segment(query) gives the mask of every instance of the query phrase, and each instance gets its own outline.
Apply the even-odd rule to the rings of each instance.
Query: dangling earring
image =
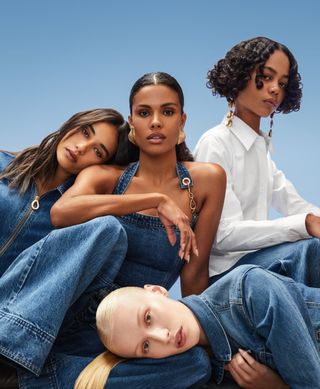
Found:
[[[177,144],[178,145],[184,142],[186,138],[186,135],[182,127],[179,131],[179,134]]]
[[[230,128],[232,126],[233,122],[234,113],[233,108],[233,101],[230,101],[228,102],[229,110],[226,116],[226,126]]]
[[[270,116],[270,127],[268,135],[269,139],[270,138],[272,137],[272,133],[273,123],[274,111]]]
[[[135,136],[135,128],[132,126],[130,126],[130,132],[128,133],[128,137],[129,141],[135,145],[136,145]]]

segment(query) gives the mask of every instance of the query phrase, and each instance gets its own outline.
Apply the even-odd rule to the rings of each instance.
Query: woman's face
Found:
[[[101,164],[105,162],[113,156],[116,150],[118,142],[118,134],[115,126],[111,124],[103,122],[99,122],[91,125],[81,126],[72,130],[65,135],[59,143],[57,149],[56,153],[59,167],[70,174],[76,174],[86,167],[96,164]]]
[[[138,358],[142,357],[153,358],[161,358],[181,353],[198,344],[200,339],[200,327],[192,312],[186,306],[179,302],[170,299],[155,291],[143,290],[138,295],[134,292],[123,298],[117,304],[112,316],[112,331],[111,335],[112,343],[112,351],[121,356]],[[155,287],[150,285],[149,288]]]
[[[158,155],[174,150],[175,153],[175,147],[178,142],[179,132],[183,129],[187,115],[181,112],[181,107],[178,94],[170,88],[164,85],[149,85],[141,88],[133,98],[132,114],[129,118],[129,122],[135,129],[135,139],[137,144],[141,151],[149,154]]]
[[[259,71],[257,68],[252,72],[251,77],[245,89],[241,91],[235,101],[235,113],[244,121],[250,125],[253,122],[260,121],[260,117],[266,117],[275,111],[282,102],[285,96],[285,89],[288,82],[290,64],[287,55],[280,50],[276,50],[269,58],[264,65],[262,77],[259,79],[262,81],[263,85],[261,89],[257,89],[256,82],[256,76]]]

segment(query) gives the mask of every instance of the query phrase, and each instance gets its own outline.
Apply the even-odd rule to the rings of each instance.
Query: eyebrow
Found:
[[[277,71],[271,67],[267,66],[264,66],[263,69],[266,69],[270,71],[275,74],[277,73]],[[289,79],[289,75],[284,75],[281,77],[288,79]]]
[[[109,158],[110,154],[106,147],[101,143],[100,144],[101,148],[103,149],[106,155],[107,158],[108,156]],[[88,126],[91,131],[95,136],[96,132],[94,128],[90,123]]]
[[[144,307],[142,306],[140,306],[137,312],[136,321],[137,328],[141,328],[140,327],[143,323],[141,321],[142,314],[144,311]],[[138,358],[139,355],[141,355],[141,342],[138,342],[138,343],[135,349],[135,354]],[[140,354],[139,352],[140,349]]]
[[[179,104],[172,102],[166,102],[168,103],[161,104],[161,107],[172,106],[172,105],[174,106],[178,106]],[[152,106],[145,104],[140,104],[139,103],[138,108],[149,108]]]

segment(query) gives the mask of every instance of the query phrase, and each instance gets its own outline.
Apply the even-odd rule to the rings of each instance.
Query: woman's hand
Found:
[[[190,221],[188,217],[168,196],[164,196],[162,201],[158,204],[157,210],[159,217],[165,228],[168,236],[169,241],[171,245],[175,245],[176,241],[176,236],[174,231],[173,226],[176,226],[180,231],[180,245],[179,254],[180,258],[185,259],[188,263],[190,259],[190,253],[192,252],[198,257],[198,251],[196,242],[195,235],[190,226]]]
[[[305,222],[307,231],[309,234],[310,235],[314,237],[320,238],[320,217],[312,214],[308,214],[306,217],[306,221]]]
[[[289,389],[289,386],[286,385],[279,375],[275,373],[272,369],[258,362],[246,351],[239,349],[239,352],[233,356],[231,361],[225,366],[225,370],[229,371],[233,378],[239,386],[248,389]]]

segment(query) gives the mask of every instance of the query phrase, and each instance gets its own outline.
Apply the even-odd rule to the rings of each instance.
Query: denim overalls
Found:
[[[97,335],[95,324],[95,311],[102,297],[111,290],[121,286],[132,285],[141,286],[146,283],[162,284],[169,289],[178,277],[184,262],[178,256],[180,239],[173,248],[170,244],[165,230],[158,217],[136,214],[116,218],[110,217],[98,218],[78,226],[69,227],[69,229],[78,228],[77,234],[72,232],[65,238],[68,229],[59,230],[65,232],[58,238],[65,240],[61,252],[54,257],[63,261],[66,257],[65,250],[74,241],[78,244],[83,244],[85,237],[76,235],[88,224],[95,223],[94,227],[101,231],[99,239],[95,237],[86,245],[88,250],[93,249],[87,254],[76,245],[68,248],[69,257],[74,257],[73,267],[79,262],[85,266],[92,256],[97,257],[96,247],[92,248],[94,240],[104,250],[106,259],[102,270],[86,291],[67,312],[59,334],[39,378],[28,372],[19,370],[19,380],[21,387],[31,389],[72,388],[77,377],[85,366],[97,355],[105,350]],[[174,357],[169,361],[165,359],[156,361],[146,360],[134,360],[122,363],[113,370],[106,386],[117,388],[185,388],[196,382],[204,382],[209,378],[211,369],[208,356],[202,348],[196,348],[182,356]],[[120,178],[114,192],[116,194],[124,193],[138,167],[138,162],[130,165]],[[186,176],[191,180],[187,170],[182,163],[177,163],[177,172],[182,190],[188,188],[182,181]],[[102,219],[111,219],[119,224],[118,228],[105,225],[105,237],[99,225]],[[95,260],[86,266],[86,271],[98,272],[91,269],[95,265]],[[70,267],[68,278],[70,283],[74,276]],[[120,231],[125,231],[128,246],[121,235]],[[88,237],[94,235],[94,228],[89,234],[86,228],[85,233]],[[191,364],[194,368],[193,374],[188,371]],[[114,244],[114,235],[119,241]],[[81,311],[78,306],[87,307]],[[60,286],[60,281],[55,288]]]
[[[142,286],[147,283],[161,285],[169,289],[177,279],[184,263],[178,256],[180,242],[179,239],[179,231],[176,227],[177,242],[173,248],[168,239],[165,229],[163,225],[158,217],[146,215],[139,213],[135,213],[129,215],[120,217],[119,220],[127,233],[128,247],[126,258],[115,281],[116,286]],[[115,194],[124,194],[139,166],[138,162],[131,164],[120,178],[113,192]],[[176,169],[181,189],[188,189],[187,185],[182,182],[185,177],[190,178],[190,185],[192,185],[192,180],[187,170],[181,162],[177,162]],[[193,228],[196,221],[196,215],[193,215],[193,219],[191,225]]]

